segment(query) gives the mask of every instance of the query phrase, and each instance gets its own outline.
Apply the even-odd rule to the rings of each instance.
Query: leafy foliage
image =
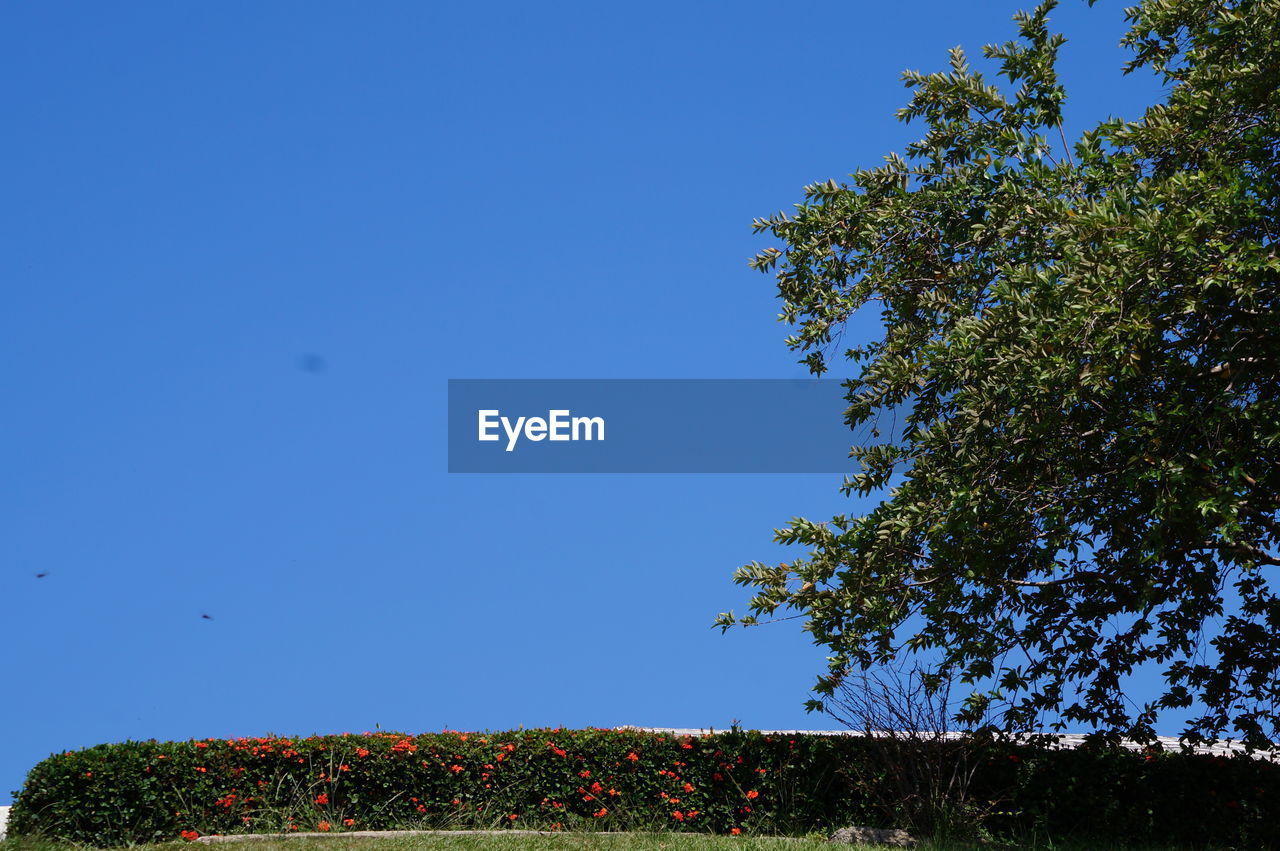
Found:
[[[664,830],[727,833],[799,832],[862,819],[859,798],[845,795],[829,747],[743,732],[696,738],[632,731],[556,729],[485,733],[450,732],[413,736],[395,733],[292,738],[269,737],[185,742],[127,742],[56,754],[34,767],[16,798],[9,829],[15,836],[37,835],[102,846],[165,840],[211,834],[433,828],[534,828],[546,830]]]
[[[124,742],[53,755],[34,767],[16,797],[9,834],[109,847],[218,834],[433,828],[530,828],[546,830],[649,830],[802,835],[852,824],[893,826],[883,804],[905,787],[891,775],[900,766],[886,763],[882,743],[859,736],[779,735],[740,730],[700,737],[678,737],[654,732],[556,729],[482,733],[384,734],[162,742]],[[997,743],[967,750],[966,803],[992,813],[986,825],[994,834],[1019,840],[1033,833],[1058,839],[1089,838],[1258,848],[1280,844],[1280,765],[1257,759],[1103,750],[1053,750]],[[926,763],[952,764],[952,755],[916,753]]]
[[[847,421],[868,436],[853,450],[860,469],[845,481],[845,493],[884,495],[871,513],[818,523],[799,518],[777,533],[778,541],[809,547],[809,556],[776,566],[748,564],[734,578],[755,589],[749,617],[720,616],[724,628],[789,608],[803,612],[815,641],[833,651],[809,708],[820,708],[846,671],[912,655],[928,661],[933,685],[952,678],[976,685],[961,718],[975,719],[993,708],[1007,729],[1030,729],[1049,713],[1059,729],[1086,725],[1102,736],[1148,739],[1162,710],[1194,708],[1186,734],[1192,743],[1230,735],[1261,749],[1280,736],[1280,603],[1274,591],[1280,564],[1280,220],[1280,4],[1274,0],[1149,0],[1129,10],[1130,70],[1150,69],[1167,85],[1167,97],[1135,121],[1109,119],[1067,146],[1061,114],[1067,96],[1054,68],[1063,37],[1049,30],[1052,0],[1016,17],[1018,39],[983,49],[1009,85],[995,85],[954,49],[949,72],[904,74],[913,95],[899,118],[926,124],[922,140],[844,183],[810,185],[796,211],[755,221],[785,246],[763,250],[751,265],[776,275],[785,321],[798,329],[786,342],[817,375],[838,359],[844,324],[858,311],[879,310],[884,333],[843,352],[858,372],[849,382]],[[1137,706],[1126,695],[1127,680],[1141,666],[1159,666],[1166,686],[1157,698]],[[904,411],[902,432],[875,439],[887,413]]]

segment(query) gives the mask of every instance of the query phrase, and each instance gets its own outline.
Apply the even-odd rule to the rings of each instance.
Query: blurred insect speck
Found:
[[[322,356],[313,353],[309,353],[301,356],[299,360],[299,368],[311,374],[318,374],[324,372],[327,367],[327,363]]]

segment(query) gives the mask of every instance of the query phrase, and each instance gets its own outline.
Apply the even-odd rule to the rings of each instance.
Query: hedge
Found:
[[[800,835],[855,824],[893,826],[866,780],[894,771],[875,742],[858,736],[771,735],[739,730],[692,738],[629,730],[540,729],[507,732],[270,737],[178,742],[130,741],[52,755],[32,769],[10,812],[10,836],[40,836],[104,847],[215,834],[432,828],[515,828],[557,830],[653,830]],[[1204,755],[994,745],[983,751],[971,792],[995,811],[986,824],[996,836],[1026,836],[1246,848],[1280,846],[1280,767],[1265,760]]]

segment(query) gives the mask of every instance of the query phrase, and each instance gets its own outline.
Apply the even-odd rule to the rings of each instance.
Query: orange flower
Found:
[[[455,773],[459,773],[463,771],[463,767],[457,764],[449,765],[449,770]]]
[[[608,812],[608,809],[602,806],[599,810],[593,813],[593,817],[598,818],[605,816]]]
[[[514,821],[518,818],[518,814],[513,813],[508,816],[509,821]]]
[[[417,750],[417,746],[409,741],[407,738],[404,738],[394,744],[392,748],[392,752],[403,752],[412,753]]]
[[[368,756],[370,752],[367,748],[358,748],[356,751],[357,757],[363,758]]]
[[[347,818],[343,820],[343,824],[348,827],[353,826],[355,822],[353,818]]]
[[[742,832],[741,828],[737,827],[733,827],[730,831],[730,835],[740,835]]]
[[[675,820],[683,822],[684,818],[684,814],[680,811],[677,810],[672,813],[672,816]]]
[[[558,831],[562,829],[562,823],[556,822],[551,825],[551,830]]]
[[[693,792],[694,788],[692,784],[686,781],[683,785],[683,790],[687,793]]]
[[[747,799],[753,799],[757,798],[759,794],[758,791],[753,789],[754,790],[749,790],[746,794]]]
[[[638,761],[639,759],[638,755],[634,752],[629,752],[626,757],[629,761]]]
[[[198,831],[194,830],[184,830],[180,832],[180,836],[185,840],[190,841],[196,840],[200,835]]]
[[[327,821],[320,821],[317,825],[318,830],[324,832],[328,832],[331,828],[331,824]]]

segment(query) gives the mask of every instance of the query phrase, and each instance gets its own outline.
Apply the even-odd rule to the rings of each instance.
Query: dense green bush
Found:
[[[851,824],[885,824],[889,817],[873,806],[862,784],[875,775],[877,750],[859,736],[780,736],[738,731],[693,738],[634,731],[556,729],[497,733],[379,734],[170,742],[126,742],[53,755],[33,768],[15,802],[9,826],[13,836],[39,835],[103,846],[226,833],[443,827],[513,827],[564,830],[674,829],[687,831],[801,834]],[[1116,839],[1258,848],[1280,843],[1280,770],[1271,763],[1241,758],[1080,750],[1051,751],[1004,746],[992,747],[974,781],[974,796],[994,804],[990,830],[1023,837],[1033,832],[1062,838],[1101,835]]]

